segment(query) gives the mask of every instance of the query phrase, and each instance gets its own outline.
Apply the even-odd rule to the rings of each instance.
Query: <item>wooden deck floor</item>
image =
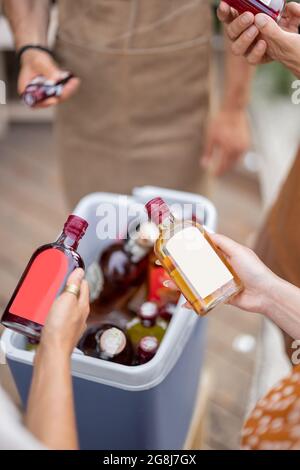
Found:
[[[55,156],[51,135],[51,126],[44,124],[13,125],[6,139],[0,143],[0,308],[3,308],[23,269],[34,248],[49,240],[54,239],[67,214],[59,177],[59,166]],[[209,317],[209,328],[206,352],[206,366],[213,381],[209,401],[208,413],[209,419],[205,437],[205,449],[225,449],[238,448],[239,433],[247,405],[247,401],[255,359],[255,351],[246,354],[233,350],[232,343],[237,335],[246,333],[256,336],[260,325],[260,320],[258,316],[246,314],[228,306],[215,310]],[[219,226],[220,231],[242,242],[257,229],[260,209],[259,197],[257,187],[253,182],[230,175],[216,185],[214,199],[220,215]],[[1,365],[0,370],[0,377],[5,385],[16,398],[6,366]]]

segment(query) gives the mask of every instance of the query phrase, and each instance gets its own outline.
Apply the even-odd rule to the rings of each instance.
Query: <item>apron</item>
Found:
[[[275,203],[270,211],[257,239],[255,251],[265,264],[274,272],[279,276],[284,279],[300,288],[300,196],[300,148],[295,161]],[[290,336],[283,332],[287,355],[291,356],[294,351],[291,347],[293,340]]]
[[[154,185],[183,190],[197,191],[203,172],[199,167],[209,106],[210,74],[210,44],[211,28],[210,5],[206,0],[59,0],[59,28],[56,46],[57,59],[63,68],[71,71],[82,80],[78,94],[57,108],[56,135],[64,185],[69,205],[73,207],[82,196],[95,191],[130,193],[134,186]],[[206,192],[202,185],[201,192]]]

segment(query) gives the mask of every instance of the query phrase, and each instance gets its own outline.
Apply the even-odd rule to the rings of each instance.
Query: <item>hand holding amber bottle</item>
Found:
[[[162,265],[198,315],[204,315],[220,303],[228,301],[233,296],[239,293],[243,287],[241,282],[234,270],[214,244],[206,230],[198,222],[176,219],[163,199],[157,197],[148,202],[146,206],[149,218],[158,225],[160,234],[155,244],[155,253]]]

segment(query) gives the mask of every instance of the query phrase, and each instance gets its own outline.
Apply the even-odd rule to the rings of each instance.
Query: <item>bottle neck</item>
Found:
[[[142,325],[146,328],[151,328],[151,327],[155,326],[156,322],[156,318],[148,318],[150,319],[141,318],[141,320],[140,320]]]
[[[71,248],[74,250],[76,250],[78,246],[80,239],[71,237],[68,235],[63,231],[58,238],[56,242],[61,245],[65,246],[67,248]]]
[[[150,251],[151,250],[151,246],[143,246],[139,241],[139,239],[135,239],[129,236],[129,237],[125,242],[124,246],[124,250],[132,256],[134,262],[138,262],[146,256]]]
[[[161,231],[170,230],[173,225],[175,221],[175,216],[174,218],[173,214],[169,213],[161,222],[160,221],[159,228]]]

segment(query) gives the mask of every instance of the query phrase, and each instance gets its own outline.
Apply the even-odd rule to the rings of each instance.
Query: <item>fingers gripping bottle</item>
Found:
[[[204,315],[220,303],[225,302],[241,291],[243,287],[239,278],[223,255],[214,244],[205,229],[196,221],[176,220],[164,200],[158,197],[145,204],[150,219],[158,225],[160,234],[155,246],[155,253],[163,266],[197,314]]]
[[[42,246],[35,251],[30,260],[4,312],[1,322],[4,326],[33,339],[37,339],[40,337],[43,325],[44,325],[49,311],[55,298],[61,293],[65,285],[67,279],[71,272],[77,268],[84,268],[84,263],[77,251],[78,245],[88,226],[88,222],[76,215],[70,215],[67,220],[62,231],[57,240],[52,243]]]

